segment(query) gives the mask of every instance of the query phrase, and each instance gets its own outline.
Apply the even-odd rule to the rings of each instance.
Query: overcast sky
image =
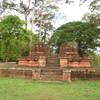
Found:
[[[65,22],[65,19],[62,18],[59,20],[58,19],[57,26],[58,27],[62,24],[66,23],[66,22],[75,21],[80,21],[85,13],[89,12],[89,8],[88,10],[89,6],[89,1],[88,3],[89,0],[85,3],[81,5],[80,4],[80,0],[74,0],[75,2],[74,3],[69,5],[63,4],[59,4],[60,8],[60,12],[62,12],[64,16],[67,16],[65,17],[66,19],[66,20]]]
[[[88,8],[89,2],[88,1],[90,0],[87,0],[87,2],[80,6],[80,0],[74,0],[74,3],[73,3],[69,5],[64,3],[64,2],[59,4],[59,13],[62,13],[60,15],[62,14],[64,17],[64,18],[60,16],[58,14],[57,17],[57,21],[58,22],[54,23],[54,25],[56,28],[60,26],[65,23],[72,21],[80,21],[85,13],[89,12],[89,8],[88,10],[89,6]],[[25,18],[22,16],[23,15],[17,14],[18,15],[22,18],[21,19]],[[27,2],[27,0],[22,0],[25,1]],[[66,0],[61,0],[64,1]],[[30,25],[29,26],[30,28]]]

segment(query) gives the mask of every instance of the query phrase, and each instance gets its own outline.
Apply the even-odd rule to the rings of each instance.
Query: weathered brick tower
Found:
[[[60,60],[60,67],[64,68],[62,67],[71,68],[83,68],[81,67],[86,68],[90,68],[91,66],[91,59],[86,57],[84,57],[84,58],[79,56],[78,51],[78,47],[76,42],[67,42],[69,43],[64,43],[60,48],[60,54],[59,52]]]

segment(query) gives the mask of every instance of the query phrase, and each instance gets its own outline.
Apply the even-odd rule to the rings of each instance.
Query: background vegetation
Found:
[[[57,49],[58,52],[59,48],[63,43],[68,42],[76,42],[78,45],[78,51],[80,56],[85,56],[95,51],[97,47],[100,47],[100,40],[99,42],[100,36],[100,28],[97,28],[97,26],[95,24],[87,22],[71,22],[67,23],[61,26],[55,30],[55,32],[52,36],[49,42],[51,46]]]
[[[29,52],[31,47],[34,43],[38,42],[39,40],[37,35],[32,33],[32,31],[27,30],[23,28],[23,25],[26,23],[22,20],[17,16],[10,15],[5,17],[0,21],[0,60],[8,62],[6,61],[15,61],[19,58],[17,57],[24,56],[28,55]]]
[[[91,54],[92,62],[92,66],[95,67],[100,68],[100,54],[93,54],[92,56]]]

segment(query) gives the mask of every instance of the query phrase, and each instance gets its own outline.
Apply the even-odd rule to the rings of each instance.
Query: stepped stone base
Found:
[[[63,81],[62,77],[63,75],[63,71],[60,69],[42,69],[40,75],[41,73],[40,78],[41,76],[41,80],[54,81]]]
[[[55,81],[68,81],[80,79],[97,79],[97,76],[99,80],[100,78],[100,72],[96,72],[99,70],[95,70],[95,72],[94,73],[91,67],[91,59],[86,57],[87,58],[80,57],[78,53],[78,48],[76,43],[67,43],[63,44],[60,48],[60,52],[57,54],[51,54],[51,51],[47,44],[39,43],[41,44],[35,44],[32,49],[32,50],[29,55],[29,56],[26,57],[22,57],[18,59],[18,67],[22,67],[21,68],[25,67],[21,73],[20,71],[20,75],[25,75],[27,76],[28,74],[26,70],[26,68],[31,68],[31,78],[34,80],[38,80]],[[8,73],[12,75],[12,71],[11,69]],[[15,77],[16,75],[16,71],[15,71],[14,75],[15,73]]]
[[[7,68],[0,68],[0,77],[5,77],[18,78],[22,78],[36,80],[51,81],[68,81],[68,82],[76,80],[100,80],[100,68],[95,69],[93,68],[79,68],[81,69],[77,68],[79,69],[74,68],[70,69],[46,69],[40,68],[42,69],[38,68],[37,69],[31,68],[22,68],[11,67]]]

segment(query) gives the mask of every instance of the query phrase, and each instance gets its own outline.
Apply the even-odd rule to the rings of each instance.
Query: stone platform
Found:
[[[92,68],[91,67],[91,59],[86,57],[84,58],[79,56],[78,52],[78,48],[76,43],[73,43],[69,42],[71,43],[66,43],[61,46],[58,54],[52,54],[50,48],[49,49],[48,45],[42,43],[36,44],[33,46],[31,51],[27,57],[20,57],[18,60],[18,65],[15,69],[17,70],[18,67],[23,70],[22,72],[24,76],[24,77],[28,75],[29,75],[31,79],[36,80],[56,81],[69,81],[79,79],[89,79],[88,74],[91,76],[97,74],[97,70],[96,69],[96,73],[90,73],[91,71],[93,72]],[[31,74],[28,74],[28,70],[27,70],[28,68]],[[82,75],[84,76],[83,78],[81,77]],[[92,79],[93,79],[93,77],[89,78]],[[99,72],[98,75],[100,74]],[[80,76],[79,74],[80,72]]]
[[[10,67],[6,68],[2,67],[0,69],[0,77],[4,77],[19,78],[29,79],[36,80],[51,81],[68,81],[68,82],[76,80],[100,80],[100,68],[95,69],[97,68],[70,68],[60,69],[56,69],[40,68],[28,68],[14,67]]]

